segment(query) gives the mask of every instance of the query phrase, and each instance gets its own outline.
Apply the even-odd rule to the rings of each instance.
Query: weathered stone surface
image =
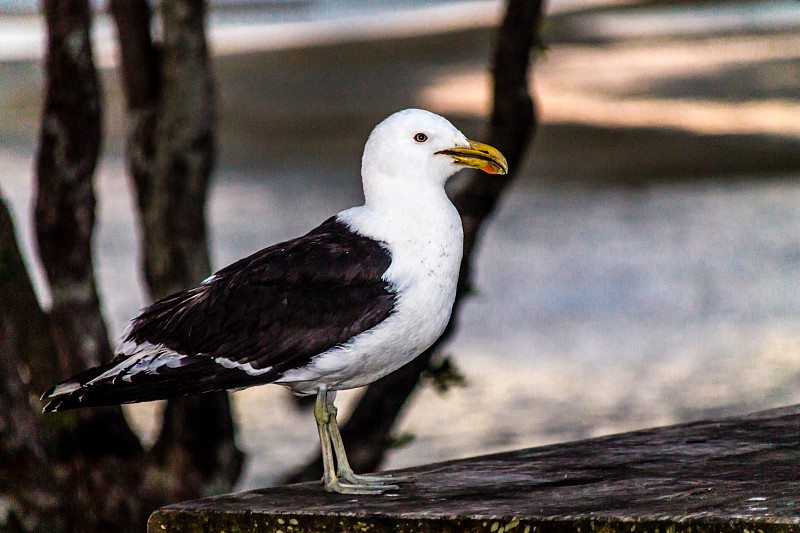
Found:
[[[148,532],[271,532],[297,533],[326,531],[413,532],[486,531],[492,533],[564,532],[569,531],[684,532],[800,532],[800,405],[741,417],[692,423],[413,468],[402,472],[416,479],[392,494],[377,496],[349,496],[325,493],[320,483],[300,484],[186,502],[162,508],[151,516]]]

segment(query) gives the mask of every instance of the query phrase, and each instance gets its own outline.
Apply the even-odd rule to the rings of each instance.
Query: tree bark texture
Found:
[[[53,296],[53,311],[48,315],[40,308],[17,247],[13,226],[4,203],[0,200],[0,465],[0,531],[105,532],[143,531],[151,510],[185,496],[195,496],[230,487],[240,471],[241,455],[233,444],[233,425],[226,396],[188,410],[172,404],[166,409],[174,423],[165,425],[166,451],[145,456],[140,443],[125,422],[120,407],[84,409],[41,416],[38,396],[56,380],[106,360],[111,354],[93,275],[91,248],[95,204],[92,177],[100,147],[101,129],[100,89],[93,64],[89,34],[91,17],[88,0],[46,0],[43,7],[49,33],[45,69],[46,84],[37,167],[38,186],[35,219],[40,254]],[[153,143],[154,153],[172,155],[159,160],[161,175],[178,176],[165,193],[156,188],[165,184],[147,183],[151,196],[165,195],[182,209],[180,224],[194,224],[190,237],[201,245],[178,243],[186,259],[173,276],[184,276],[183,283],[195,283],[207,273],[208,264],[202,215],[210,161],[210,122],[194,108],[181,115],[180,106],[193,107],[191,81],[164,83],[171,112],[164,121],[152,119],[164,141]],[[157,76],[153,88],[181,72],[189,79],[191,68],[174,66],[198,47],[205,55],[201,22],[199,35],[195,29],[189,44],[178,36],[168,73]],[[197,12],[172,2],[173,17],[165,16],[166,34],[182,34],[173,27],[195,22]],[[201,123],[199,136],[185,135],[182,128],[190,129]],[[200,93],[209,101],[209,86]]]
[[[91,250],[95,203],[92,178],[99,152],[101,136],[100,89],[92,57],[90,38],[91,13],[87,0],[45,0],[43,7],[48,30],[44,97],[40,142],[36,163],[37,189],[35,221],[40,255],[53,298],[53,308],[45,320],[26,275],[16,274],[7,290],[27,308],[16,310],[29,318],[28,333],[37,336],[38,353],[32,354],[13,319],[4,320],[2,333],[4,346],[3,381],[12,394],[15,370],[25,386],[26,402],[20,403],[19,391],[14,401],[17,425],[26,409],[31,409],[28,428],[34,443],[36,435],[46,435],[23,474],[10,477],[16,496],[38,492],[31,476],[35,476],[42,496],[27,500],[33,507],[22,516],[51,522],[53,530],[109,530],[108,524],[142,523],[142,507],[129,497],[131,483],[135,483],[136,469],[130,469],[130,461],[142,453],[140,443],[127,425],[119,407],[97,408],[40,419],[38,396],[45,389],[44,379],[57,380],[110,359],[111,352],[95,283]],[[26,464],[18,456],[9,465]],[[12,231],[10,221],[3,221],[7,232]],[[25,383],[26,374],[37,376]],[[25,519],[19,527],[30,528]]]
[[[35,223],[40,255],[53,298],[53,307],[48,316],[55,347],[45,357],[57,357],[61,371],[48,376],[62,379],[112,358],[109,341],[99,302],[91,252],[91,241],[95,220],[95,200],[92,181],[101,142],[101,118],[100,89],[93,61],[89,34],[91,22],[90,8],[87,0],[48,0],[43,3],[48,30],[48,42],[45,62],[46,78],[40,141],[36,164],[37,188]],[[117,453],[119,444],[128,449],[137,449],[138,441],[128,427],[118,406],[78,412],[74,417],[79,422],[60,435],[60,446],[73,446],[76,453]]]
[[[148,3],[113,0],[111,5],[118,27],[122,49],[122,70],[132,123],[128,148],[129,167],[136,187],[136,195],[142,218],[144,252],[142,256],[147,283],[153,298],[159,298],[202,281],[210,272],[204,213],[208,186],[214,161],[214,92],[204,28],[205,3],[198,0],[169,0],[162,3],[163,42],[157,45],[152,42],[149,30],[150,17]]]
[[[342,427],[342,436],[348,450],[348,457],[355,471],[364,472],[376,470],[382,462],[391,439],[390,432],[403,406],[416,387],[424,371],[428,369],[434,354],[453,332],[459,308],[468,292],[475,246],[482,224],[492,212],[502,193],[513,178],[535,132],[536,121],[534,104],[528,89],[528,76],[531,60],[531,50],[538,38],[538,26],[543,13],[544,0],[509,0],[504,18],[498,34],[492,70],[494,83],[493,110],[490,122],[489,141],[507,157],[510,171],[506,176],[492,176],[490,180],[476,172],[471,173],[451,198],[461,215],[464,232],[464,251],[456,300],[450,322],[441,338],[430,348],[409,364],[369,386],[355,408],[350,418]],[[288,481],[294,482],[318,479],[322,474],[322,459],[318,455],[315,460],[288,477]]]
[[[58,513],[58,499],[51,473],[47,466],[47,437],[38,412],[40,408],[38,397],[32,391],[49,385],[48,380],[59,372],[46,316],[39,306],[18,247],[11,218],[5,203],[0,197],[0,292],[3,296],[0,300],[0,507],[6,507],[5,517],[0,513],[0,531],[48,530],[57,526],[50,518]]]
[[[18,354],[13,364],[18,367],[14,372],[24,378],[24,387],[29,390],[27,399],[21,403],[25,405],[39,407],[39,394],[51,386],[55,376],[61,375],[62,370],[59,365],[54,342],[50,332],[50,322],[48,316],[41,309],[19,249],[11,217],[4,201],[0,197],[0,296],[0,325],[2,329],[0,340],[10,349],[0,351],[0,354]],[[0,409],[0,417],[4,411]]]
[[[11,219],[4,202],[0,199],[0,350],[0,509],[0,531],[18,532],[111,532],[142,531],[151,511],[167,501],[148,501],[141,493],[140,461],[142,448],[123,420],[118,408],[54,414],[42,417],[39,395],[43,387],[49,387],[61,371],[54,355],[55,347],[48,318],[39,305],[18,248]]]
[[[111,356],[105,325],[101,316],[91,257],[91,240],[95,219],[95,201],[92,178],[101,144],[101,114],[100,91],[89,40],[90,18],[88,2],[79,0],[45,0],[44,11],[48,26],[48,44],[45,62],[46,82],[36,174],[38,179],[35,218],[39,251],[53,298],[52,319],[62,371],[64,377],[108,360]]]
[[[158,298],[199,283],[211,273],[204,214],[208,187],[214,162],[214,90],[204,28],[205,3],[199,0],[167,0],[162,3],[163,42],[155,44],[150,33],[150,11],[147,2],[140,0],[112,0],[110,5],[118,30],[122,53],[122,71],[132,124],[128,142],[128,161],[142,220],[143,266],[151,297]],[[157,468],[150,473],[173,499],[183,499],[230,490],[240,473],[243,456],[234,443],[234,426],[227,392],[170,400],[164,413],[161,432],[151,453]]]

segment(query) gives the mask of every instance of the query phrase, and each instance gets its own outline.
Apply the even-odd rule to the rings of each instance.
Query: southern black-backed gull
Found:
[[[490,173],[505,174],[508,163],[496,148],[469,140],[445,118],[423,110],[409,109],[393,114],[378,125],[369,136],[362,159],[364,205],[345,210],[303,236],[261,250],[218,271],[197,287],[177,292],[152,304],[133,320],[112,361],[80,373],[43,394],[46,412],[82,407],[146,401],[272,383],[284,385],[299,395],[316,394],[315,414],[323,452],[325,488],[334,492],[372,494],[395,488],[393,477],[356,475],[349,466],[339,432],[333,403],[336,391],[364,386],[403,366],[429,347],[443,333],[452,309],[462,253],[463,233],[459,215],[443,190],[446,180],[462,167],[475,167]]]

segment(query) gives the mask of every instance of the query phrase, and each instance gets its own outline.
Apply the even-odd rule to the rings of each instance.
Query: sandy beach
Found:
[[[531,81],[542,123],[527,160],[481,238],[475,284],[477,291],[459,318],[459,333],[447,348],[468,383],[441,396],[425,386],[408,407],[398,432],[415,436],[411,443],[393,452],[386,466],[392,468],[800,402],[800,96],[796,50],[800,27],[721,30],[711,34],[609,35],[612,26],[597,17],[578,37],[561,14],[553,19],[547,51],[538,56]],[[361,148],[372,126],[391,112],[408,107],[423,107],[446,115],[471,138],[483,138],[488,110],[493,28],[479,27],[423,36],[360,40],[248,53],[225,53],[214,57],[219,109],[219,160],[208,210],[214,266],[219,267],[267,245],[308,230],[332,213],[361,202],[359,172]],[[145,303],[137,266],[136,221],[124,172],[125,116],[116,69],[102,70],[107,138],[98,174],[99,218],[94,254],[111,336],[118,337],[128,319]],[[265,387],[234,393],[240,443],[249,456],[242,488],[270,485],[310,455],[317,444],[312,416],[297,410],[281,387]],[[36,143],[42,76],[37,61],[0,62],[0,191],[10,203],[30,258],[31,167]],[[151,436],[154,404],[132,407],[127,411],[143,436]],[[44,302],[48,299],[40,274],[36,277]],[[358,391],[345,394],[343,413]]]

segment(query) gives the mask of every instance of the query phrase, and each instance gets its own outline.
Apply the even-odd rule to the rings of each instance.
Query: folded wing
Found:
[[[306,365],[316,356],[379,324],[392,313],[396,294],[382,277],[391,261],[388,250],[378,242],[355,233],[334,217],[304,236],[264,249],[221,270],[197,287],[178,292],[152,304],[134,320],[115,358],[108,363],[76,375],[45,393],[46,411],[62,410],[82,406],[138,402],[213,391],[247,387],[276,381],[288,370]]]

